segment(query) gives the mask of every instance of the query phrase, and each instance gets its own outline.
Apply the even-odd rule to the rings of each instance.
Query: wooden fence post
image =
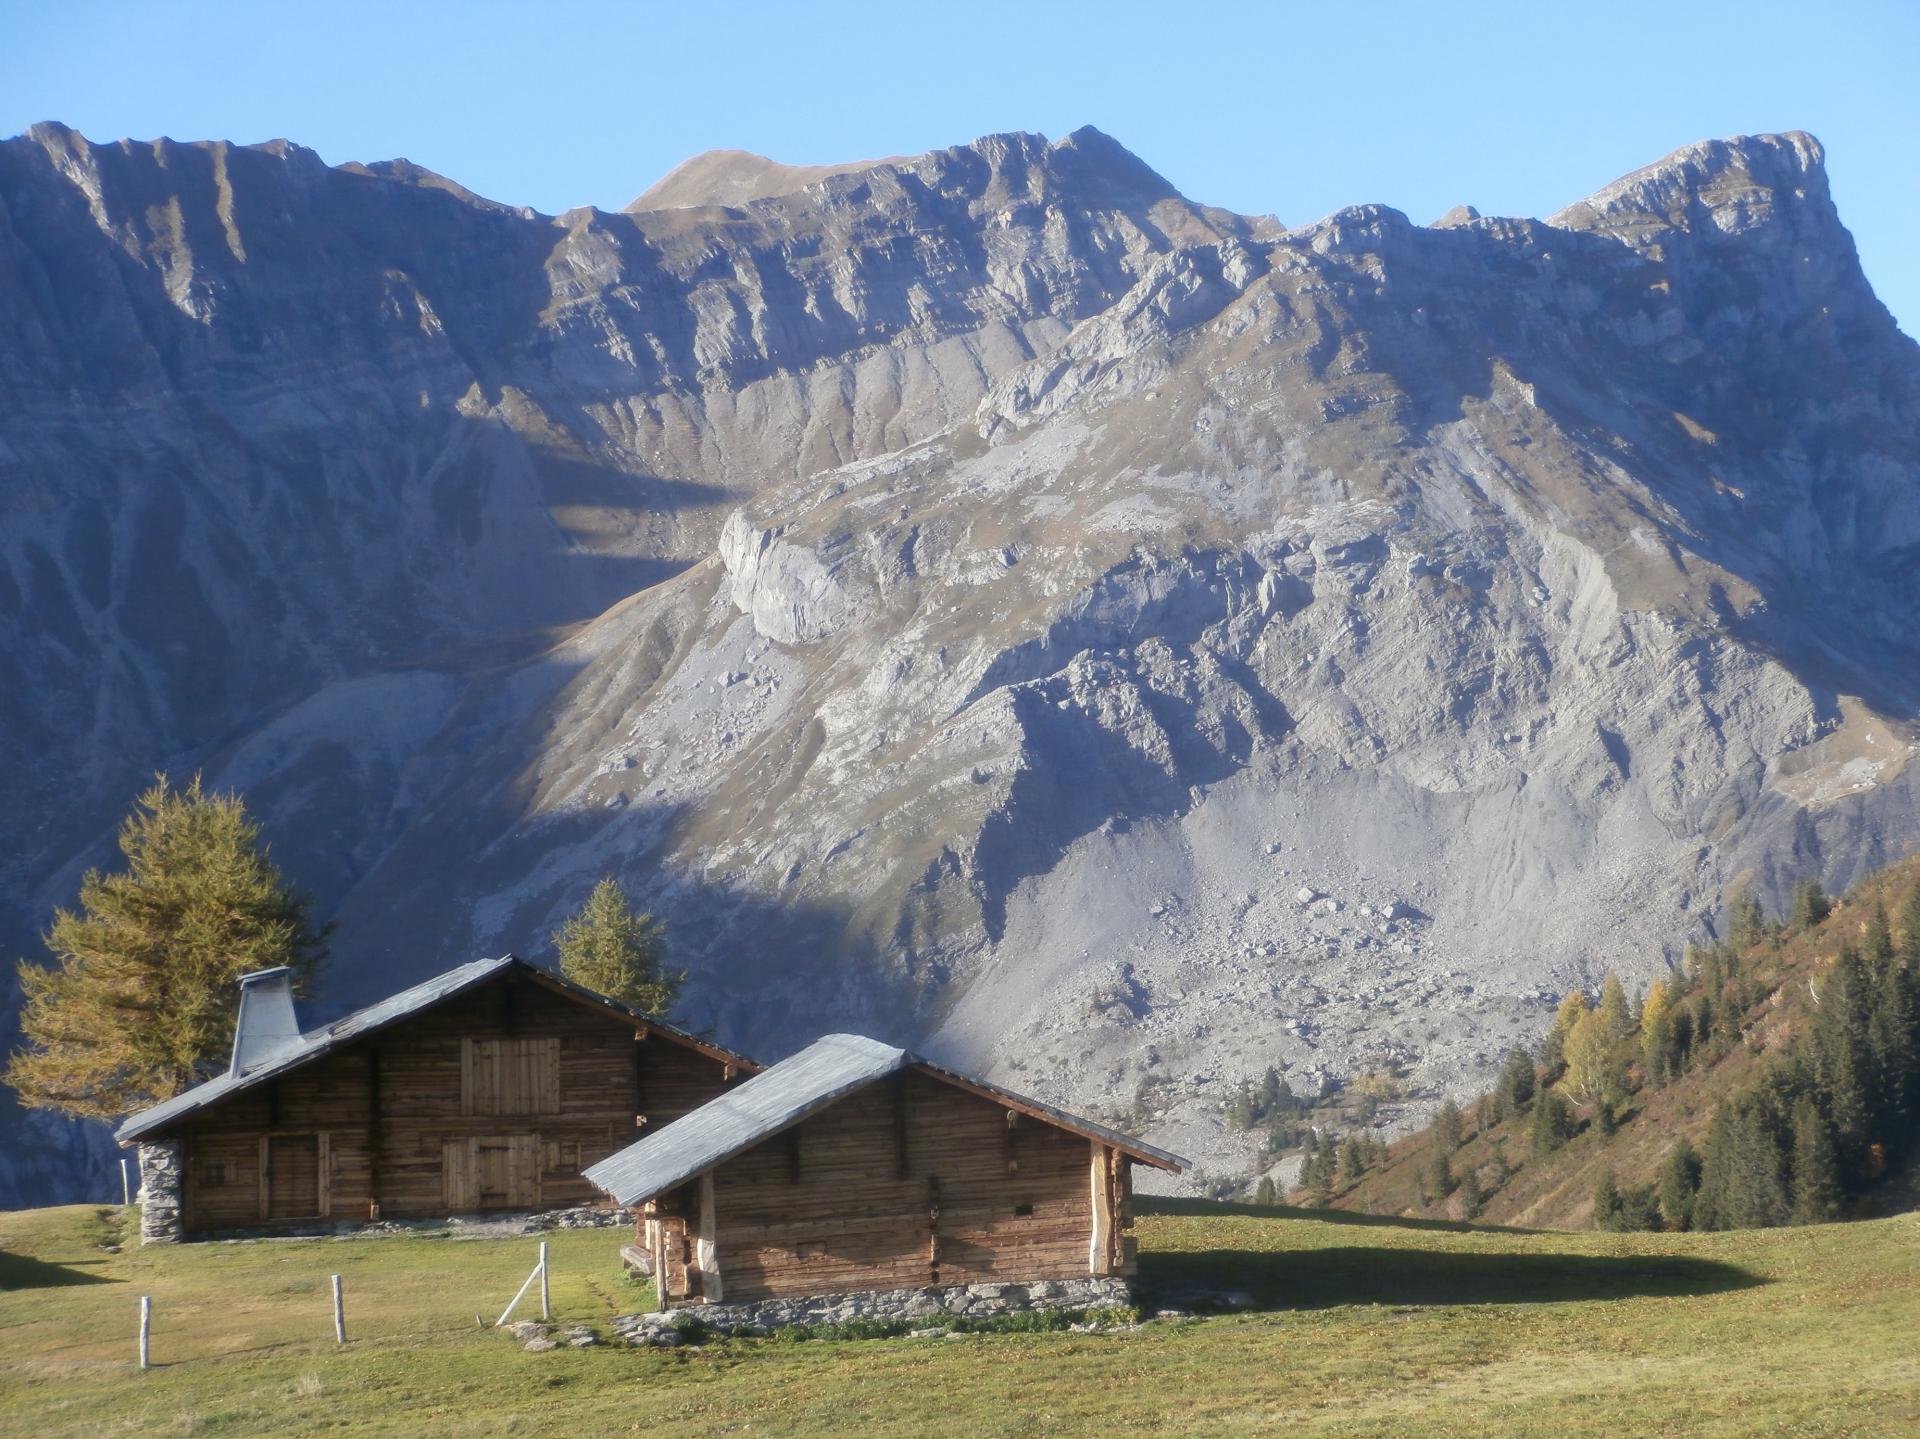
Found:
[[[151,1296],[142,1296],[140,1300],[138,1352],[139,1368],[144,1371],[150,1367],[149,1360],[150,1327],[151,1317]]]
[[[542,1241],[539,1247],[539,1264],[542,1319],[547,1321],[551,1319],[548,1268],[548,1242]]]
[[[334,1325],[337,1344],[345,1345],[346,1340],[342,1284],[342,1275],[333,1273],[331,1280]]]
[[[123,1207],[130,1207],[132,1194],[128,1168],[128,1161],[123,1157],[119,1162],[121,1174],[123,1191]]]

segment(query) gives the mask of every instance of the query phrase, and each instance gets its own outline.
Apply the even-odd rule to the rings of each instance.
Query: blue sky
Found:
[[[1832,0],[1828,5],[1721,0],[1374,3],[1370,5],[1049,3],[646,4],[361,3],[341,0],[305,5],[65,0],[59,5],[0,4],[0,134],[58,118],[93,138],[297,139],[333,162],[404,156],[494,198],[555,212],[582,203],[618,208],[682,158],[707,148],[743,148],[804,164],[914,152],[1016,128],[1058,135],[1087,122],[1112,133],[1197,200],[1302,223],[1351,202],[1384,201],[1425,222],[1464,200],[1488,213],[1543,214],[1694,138],[1762,130],[1809,129],[1826,143],[1834,192],[1875,286],[1911,335],[1920,329],[1920,7],[1916,0]]]

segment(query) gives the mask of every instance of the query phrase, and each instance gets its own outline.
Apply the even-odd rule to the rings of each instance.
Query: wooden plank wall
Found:
[[[181,1134],[186,1149],[185,1228],[189,1232],[262,1225],[270,1207],[276,1220],[297,1223],[285,1205],[263,1202],[265,1138],[309,1136],[324,1147],[317,1218],[356,1220],[381,1217],[436,1217],[488,1207],[555,1207],[596,1202],[602,1197],[579,1173],[645,1131],[700,1105],[724,1089],[723,1064],[658,1035],[636,1042],[634,1023],[508,975],[237,1097],[193,1119]]]
[[[1081,1277],[1093,1272],[1129,1273],[1129,1160],[1070,1132],[914,1071],[859,1092],[712,1171],[717,1270],[727,1300],[989,1281]],[[1111,1207],[1110,1237],[1093,1258],[1095,1183],[1090,1181],[1090,1158]],[[662,1204],[695,1219],[683,1197]],[[697,1267],[678,1294],[700,1290]]]

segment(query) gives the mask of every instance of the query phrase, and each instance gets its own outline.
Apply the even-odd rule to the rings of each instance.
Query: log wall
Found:
[[[696,1184],[661,1198],[642,1225],[642,1244],[655,1253],[664,1244],[665,1297],[747,1302],[775,1297],[1132,1273],[1130,1160],[1109,1147],[918,1071],[910,1071],[867,1088],[711,1170],[711,1209],[705,1216]],[[711,1227],[717,1283],[703,1275],[696,1258],[702,1217]]]
[[[637,1040],[634,1022],[511,972],[196,1115],[184,1125],[184,1232],[383,1217],[433,1217],[492,1209],[550,1208],[595,1202],[600,1194],[580,1176],[581,1170],[721,1093],[728,1079],[722,1062],[656,1033]]]

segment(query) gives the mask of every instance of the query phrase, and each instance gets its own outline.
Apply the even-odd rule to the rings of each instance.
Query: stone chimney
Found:
[[[241,992],[230,1071],[236,1075],[278,1058],[298,1046],[300,1034],[293,1003],[291,969],[284,966],[245,975],[240,978]]]

